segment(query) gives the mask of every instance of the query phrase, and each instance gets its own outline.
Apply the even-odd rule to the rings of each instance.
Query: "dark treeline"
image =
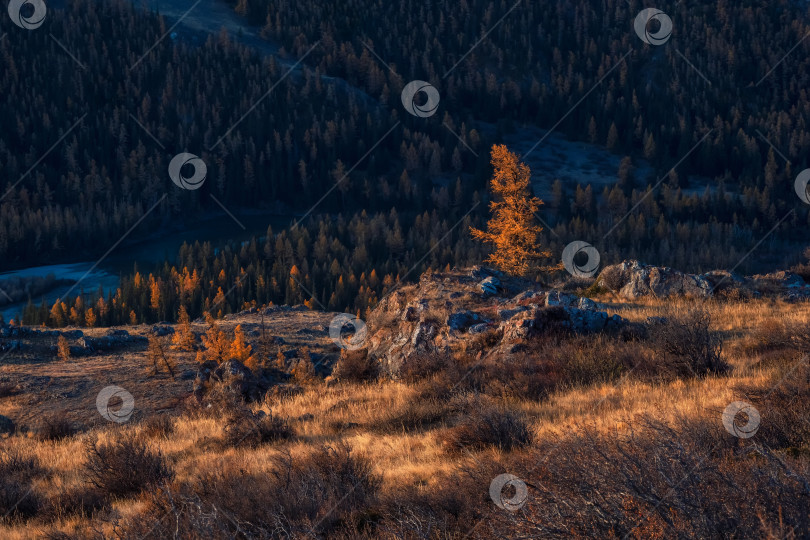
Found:
[[[640,154],[667,168],[680,158],[710,129],[715,130],[707,141],[686,163],[686,171],[712,177],[726,177],[743,187],[756,186],[774,191],[781,176],[767,177],[764,169],[769,146],[756,135],[758,129],[799,168],[807,167],[810,157],[810,99],[804,85],[810,74],[810,45],[801,40],[810,29],[807,4],[787,0],[730,2],[661,2],[655,6],[669,14],[674,26],[671,41],[659,47],[644,45],[633,31],[633,20],[644,4],[622,0],[578,0],[519,2],[483,0],[424,2],[417,0],[362,0],[342,2],[267,0],[239,0],[235,9],[263,28],[264,35],[301,54],[318,39],[323,40],[306,61],[331,74],[340,76],[394,107],[404,82],[414,79],[427,80],[441,91],[442,111],[474,110],[476,119],[495,123],[511,119],[541,126],[553,126],[585,93],[604,79],[558,128],[572,138],[594,142],[625,154]],[[367,45],[393,69],[389,70],[369,52]]]
[[[708,179],[713,188],[721,186],[740,195],[711,208],[691,203],[662,213],[669,225],[660,223],[658,212],[647,212],[645,222],[627,220],[607,240],[612,249],[649,253],[649,239],[662,236],[661,228],[692,228],[691,220],[718,233],[747,237],[765,232],[792,208],[800,208],[792,188],[795,175],[810,163],[810,99],[804,87],[810,75],[808,4],[781,0],[774,2],[665,2],[655,5],[670,15],[674,25],[672,40],[660,47],[645,46],[633,32],[633,20],[644,4],[622,0],[579,0],[524,2],[481,0],[438,2],[371,0],[340,2],[268,0],[238,0],[234,9],[262,27],[264,35],[299,54],[317,39],[323,40],[306,61],[329,74],[343,77],[394,107],[404,80],[428,80],[441,91],[443,110],[498,124],[504,130],[513,120],[550,128],[590,90],[594,90],[557,129],[573,139],[594,142],[620,154],[647,158],[663,175],[712,129],[707,138],[667,181],[674,190],[656,195],[659,207],[671,205],[679,187],[686,187],[691,174]],[[615,214],[586,213],[580,231],[607,231],[598,222],[615,219]],[[698,256],[659,260],[673,264],[699,264]],[[807,213],[804,208],[792,224],[805,226]],[[615,197],[601,201],[614,209],[624,205]],[[631,185],[625,183],[623,192],[632,203]],[[641,191],[651,178],[636,179]],[[369,47],[392,68],[388,69],[369,51]],[[579,190],[571,185],[566,193],[571,199]],[[776,147],[776,154],[757,130]]]
[[[100,326],[175,320],[181,305],[195,318],[206,312],[218,317],[250,307],[271,304],[306,304],[312,308],[364,314],[386,292],[399,285],[403,279],[416,277],[428,267],[443,268],[449,265],[471,265],[483,259],[482,247],[473,242],[466,231],[473,220],[469,217],[453,221],[435,211],[415,216],[408,227],[403,227],[396,210],[371,216],[363,213],[351,219],[344,218],[311,220],[308,227],[296,227],[275,234],[269,228],[266,237],[217,250],[209,244],[184,245],[180,251],[177,265],[168,265],[148,275],[137,272],[124,279],[115,294],[82,295],[52,304],[28,305],[21,318],[24,324]]]
[[[33,296],[25,319],[32,322],[66,323],[94,305],[98,323],[173,319],[181,302],[195,316],[215,306],[225,314],[252,303],[309,301],[315,307],[365,312],[396,278],[416,265],[408,280],[427,267],[459,266],[480,261],[486,254],[470,241],[466,222],[433,247],[478,201],[467,221],[480,227],[486,217],[488,147],[520,121],[550,127],[629,51],[633,51],[557,128],[568,136],[602,145],[623,156],[615,186],[597,189],[546,179],[554,194],[540,213],[554,227],[540,238],[557,256],[569,240],[588,240],[600,249],[605,264],[632,257],[693,271],[733,267],[789,210],[795,210],[738,270],[747,271],[791,265],[802,251],[809,214],[793,192],[793,176],[806,165],[810,141],[806,127],[810,104],[802,87],[810,70],[806,42],[778,63],[808,30],[803,6],[786,2],[661,5],[676,25],[672,40],[662,47],[643,46],[631,29],[638,8],[621,0],[520,3],[446,78],[442,76],[515,4],[471,0],[460,4],[374,1],[343,2],[249,0],[236,6],[297,59],[321,38],[300,69],[260,100],[289,68],[276,60],[259,58],[223,34],[195,46],[183,35],[166,39],[135,65],[168,28],[167,22],[122,3],[75,0],[64,10],[49,10],[47,31],[22,31],[0,16],[1,88],[11,106],[0,110],[0,264],[2,268],[101,255],[165,195],[169,196],[140,224],[133,237],[220,211],[211,194],[233,209],[256,207],[304,212],[328,193],[301,227],[250,247],[191,246],[152,274],[123,276],[120,293],[104,296],[104,310],[93,297],[62,299],[54,315]],[[170,158],[182,150],[200,155],[208,164],[208,178],[201,189],[190,193],[174,187],[165,171]],[[441,91],[440,113],[429,119],[413,118],[402,109],[399,92],[411,78],[429,81]],[[652,194],[647,191],[711,129],[710,135]],[[683,190],[689,177],[698,175],[712,186],[704,194]],[[632,170],[641,157],[653,164],[657,177],[638,177]],[[184,298],[180,281],[196,272],[198,291]],[[400,230],[405,248],[392,251],[386,240]],[[316,300],[289,278],[294,267]],[[40,163],[36,162],[82,117],[82,121]],[[769,138],[790,164],[756,135],[757,129]],[[393,69],[387,70],[362,44],[371,46]],[[357,225],[376,232],[371,239],[353,231]],[[476,158],[443,124],[455,131],[480,157]],[[712,83],[708,84],[679,54],[686,56]],[[63,43],[82,67],[48,35]]]
[[[439,140],[414,126],[397,126],[365,159],[361,160],[406,112],[382,106],[365,94],[310,70],[296,72],[278,83],[289,67],[251,54],[222,34],[197,47],[167,38],[139,63],[138,59],[167,31],[167,24],[124,3],[75,0],[65,10],[49,10],[47,30],[22,31],[0,16],[0,29],[9,33],[0,43],[4,67],[0,75],[0,87],[9,106],[0,110],[0,265],[6,267],[101,254],[117,240],[165,194],[169,195],[138,229],[141,233],[220,209],[210,200],[211,193],[231,207],[261,207],[305,211],[356,165],[360,164],[318,206],[318,212],[386,211],[394,205],[402,211],[420,212],[432,208],[433,177],[455,180],[466,169],[468,179],[475,169],[474,156],[450,133],[443,131]],[[190,193],[174,187],[166,169],[171,157],[182,150],[197,154],[207,163],[208,177],[202,188]],[[485,150],[478,135],[458,122],[452,122],[474,147]],[[25,173],[82,117],[81,123],[25,177]],[[86,69],[82,68],[50,38],[49,33],[61,42]],[[465,189],[468,202],[476,189]],[[276,82],[278,87],[261,99]]]

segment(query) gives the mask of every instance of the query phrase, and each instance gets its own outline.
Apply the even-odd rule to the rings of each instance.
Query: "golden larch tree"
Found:
[[[489,204],[491,215],[486,231],[471,228],[472,238],[494,245],[494,252],[485,260],[508,274],[525,275],[538,259],[550,257],[550,252],[540,250],[537,237],[543,228],[534,224],[535,213],[543,203],[531,194],[531,172],[529,167],[520,161],[517,155],[509,151],[505,145],[494,145],[491,150],[491,163],[495,169],[490,182],[490,188],[493,200]]]
[[[184,351],[193,351],[196,347],[196,337],[194,333],[190,322],[190,318],[185,308],[182,304],[178,311],[178,325],[172,339],[172,343],[175,350]]]
[[[238,360],[250,369],[255,372],[258,367],[257,361],[253,354],[252,347],[246,341],[244,332],[240,324],[234,330],[234,338],[229,351],[229,359],[234,359]]]
[[[205,314],[208,327],[206,333],[202,336],[202,340],[205,351],[203,355],[198,355],[198,360],[211,360],[217,362],[222,362],[226,360],[230,349],[225,333],[221,331],[215,319],[208,313]]]

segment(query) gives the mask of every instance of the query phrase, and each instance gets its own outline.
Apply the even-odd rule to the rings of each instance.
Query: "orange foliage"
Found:
[[[491,152],[491,162],[494,168],[494,173],[490,185],[493,198],[489,205],[492,216],[487,225],[487,231],[471,228],[472,238],[494,245],[495,251],[485,260],[502,271],[513,274],[524,275],[533,267],[533,263],[538,259],[550,257],[549,251],[540,251],[536,236],[542,231],[542,227],[534,225],[535,213],[543,202],[531,194],[531,172],[528,166],[520,162],[517,155],[509,151],[505,145],[493,145]]]

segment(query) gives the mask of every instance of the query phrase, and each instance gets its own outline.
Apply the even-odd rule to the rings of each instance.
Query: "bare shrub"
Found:
[[[172,420],[168,415],[162,414],[158,414],[149,417],[142,422],[143,433],[146,437],[155,438],[166,438],[174,432],[174,424]]]
[[[804,453],[810,457],[810,359],[805,356],[782,369],[777,375],[777,383],[767,388],[759,388],[748,386],[739,387],[737,390],[760,411],[761,419],[755,441],[775,449],[783,449],[792,453]]]
[[[80,432],[81,428],[64,417],[54,415],[42,419],[36,429],[36,436],[39,440],[58,441],[72,436]]]
[[[729,368],[728,364],[721,359],[722,340],[719,334],[711,329],[711,315],[706,309],[694,308],[682,313],[674,313],[661,322],[657,323],[651,333],[653,346],[669,358],[664,358],[679,375],[686,376],[692,374],[698,376],[710,374],[720,374],[726,372]]]
[[[376,379],[379,374],[379,366],[377,362],[369,357],[366,349],[352,351],[343,349],[337,362],[332,372],[332,376],[339,381],[360,382],[370,381]]]
[[[295,436],[295,432],[284,419],[271,414],[263,415],[253,415],[248,409],[240,413],[230,414],[225,420],[223,443],[227,446],[232,447],[246,446],[255,448],[264,443],[290,439]]]
[[[490,350],[498,344],[503,339],[503,329],[494,328],[477,334],[468,335],[470,336],[462,342],[463,351],[469,354],[473,354]]]
[[[447,388],[435,384],[431,381],[423,383],[423,388],[415,397],[401,406],[386,412],[380,420],[372,425],[371,429],[383,433],[410,432],[425,429],[442,423],[450,417],[455,410],[454,406],[448,402],[450,394],[446,392]]]
[[[146,488],[160,485],[172,477],[172,472],[162,455],[145,442],[133,435],[128,434],[120,436],[109,442],[88,441],[86,446],[88,457],[84,469],[88,483],[95,487],[104,497],[117,498],[137,493]]]
[[[405,382],[412,383],[428,378],[440,372],[446,371],[454,367],[452,361],[447,355],[429,351],[423,351],[411,355],[405,359],[399,372],[399,378]]]
[[[526,420],[521,414],[483,401],[474,400],[457,425],[444,431],[440,436],[443,440],[443,445],[449,450],[454,452],[466,449],[481,449],[489,447],[495,447],[507,451],[530,444],[532,439],[532,435]]]
[[[33,492],[35,478],[43,472],[37,460],[30,456],[23,455],[21,451],[15,448],[0,449],[0,522],[3,518],[20,519],[26,519],[35,516],[40,508],[41,502],[37,493]]]
[[[354,454],[347,444],[317,448],[301,457],[284,454],[274,459],[272,472],[259,474],[248,474],[241,463],[224,464],[216,470],[202,472],[192,483],[183,484],[170,491],[164,490],[154,494],[145,513],[123,523],[124,537],[163,538],[170,537],[223,539],[236,537],[255,538],[276,538],[321,537],[353,538],[362,537],[364,516],[375,502],[380,482],[372,473],[372,466],[368,460]],[[159,519],[169,513],[173,519]]]
[[[510,465],[510,470],[530,484],[529,499],[520,512],[508,515],[494,506],[480,522],[479,534],[541,538],[702,538],[715,537],[730,538],[765,537],[768,530],[810,531],[810,516],[807,512],[807,498],[810,494],[810,463],[785,456],[767,460],[737,445],[738,440],[728,435],[714,416],[710,419],[682,419],[670,424],[649,418],[642,419],[626,432],[602,434],[588,426],[563,440],[540,440],[536,453]]]

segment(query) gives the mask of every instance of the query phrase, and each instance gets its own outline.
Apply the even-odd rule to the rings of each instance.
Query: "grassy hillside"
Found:
[[[345,537],[419,538],[570,537],[805,537],[810,529],[806,510],[810,489],[810,366],[806,353],[810,307],[770,298],[745,300],[658,300],[618,301],[611,295],[596,299],[628,321],[647,325],[650,317],[671,321],[652,336],[547,334],[526,339],[524,352],[477,365],[476,344],[403,372],[398,380],[373,373],[358,353],[339,352],[325,331],[333,314],[289,310],[240,314],[220,324],[229,337],[239,323],[256,351],[262,346],[261,324],[279,345],[254,373],[276,381],[257,401],[246,401],[227,384],[209,383],[198,401],[192,393],[195,353],[167,350],[177,381],[162,367],[157,376],[146,344],[64,360],[43,352],[6,360],[0,369],[0,414],[16,420],[17,432],[2,439],[0,501],[3,537],[119,538]],[[98,391],[108,383],[124,387],[136,397],[132,419],[120,424],[103,420],[94,406]],[[697,365],[684,336],[708,335],[721,342],[725,373],[687,373],[679,365]],[[723,411],[739,399],[753,405],[762,417],[754,437],[741,439],[723,426]],[[497,507],[489,493],[492,480],[506,472],[526,483],[528,498],[515,512]],[[54,335],[23,339],[28,351],[46,350]],[[304,345],[318,365],[314,371],[300,367]],[[149,334],[151,327],[131,327],[131,335]],[[661,342],[688,347],[678,353]],[[693,314],[709,313],[709,326]],[[743,412],[736,425],[748,423]]]

